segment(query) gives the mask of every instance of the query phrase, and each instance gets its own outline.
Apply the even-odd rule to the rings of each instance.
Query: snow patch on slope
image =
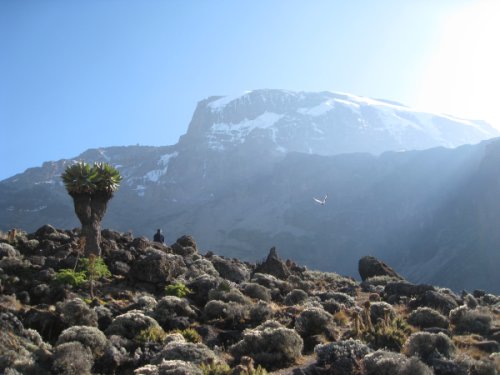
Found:
[[[252,120],[246,119],[238,124],[218,123],[212,125],[210,131],[207,135],[209,147],[214,150],[224,150],[224,144],[241,144],[245,142],[245,138],[253,131],[257,129],[268,129],[272,128],[276,123],[284,117],[285,115],[268,112],[266,112]],[[272,133],[273,140],[276,141],[276,133],[271,129]]]
[[[160,157],[159,162],[158,160],[158,165],[162,167],[163,168],[159,169],[153,170],[147,173],[144,177],[145,180],[148,180],[152,182],[157,182],[160,178],[162,176],[166,174],[168,170],[168,165],[170,160],[178,156],[178,152],[175,152],[171,154],[166,154]]]
[[[212,102],[208,104],[208,107],[213,111],[218,112],[223,110],[226,106],[227,105],[233,101],[237,100],[246,95],[252,92],[253,91],[246,91],[240,94],[225,96]]]

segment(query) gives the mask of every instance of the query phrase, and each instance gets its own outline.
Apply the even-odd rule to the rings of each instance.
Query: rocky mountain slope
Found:
[[[458,289],[480,288],[499,293],[500,275],[496,270],[500,261],[497,249],[500,220],[497,199],[499,142],[493,141],[453,149],[443,148],[400,152],[406,150],[474,143],[497,134],[487,124],[416,112],[399,104],[342,94],[285,92],[276,90],[260,90],[229,98],[212,97],[199,103],[187,132],[176,145],[161,147],[116,147],[88,150],[74,159],[109,162],[117,167],[124,177],[122,186],[111,203],[103,225],[150,237],[159,226],[170,240],[191,232],[205,249],[216,249],[223,254],[249,260],[261,259],[269,247],[276,246],[281,253],[313,268],[355,275],[355,260],[364,254],[373,254],[395,265],[404,276],[415,282],[429,282]],[[0,226],[5,230],[15,227],[32,231],[47,222],[60,227],[78,227],[70,199],[60,181],[60,175],[71,159],[48,163],[0,182]],[[326,206],[317,206],[311,198],[329,193]]]
[[[407,282],[388,265],[372,257],[363,257],[359,262],[360,283],[337,274],[311,271],[291,260],[283,261],[273,247],[265,260],[257,264],[223,257],[212,252],[203,253],[191,236],[183,236],[170,246],[110,230],[103,231],[103,262],[93,268],[81,254],[82,248],[78,230],[61,230],[45,225],[33,233],[19,232],[9,238],[0,237],[0,372],[6,374],[38,374],[206,375],[325,374],[348,375],[398,374],[402,375],[497,374],[500,368],[500,297],[479,290],[458,295],[447,289]]]

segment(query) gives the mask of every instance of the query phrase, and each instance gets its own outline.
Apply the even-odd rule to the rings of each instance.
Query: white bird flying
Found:
[[[322,200],[321,199],[315,198],[313,196],[313,200],[319,204],[321,205],[325,205],[326,201],[328,195],[326,194]]]

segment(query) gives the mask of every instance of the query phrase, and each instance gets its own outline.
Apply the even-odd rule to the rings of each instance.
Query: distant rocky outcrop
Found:
[[[255,272],[257,273],[261,273],[273,275],[279,279],[285,279],[289,277],[291,273],[285,262],[279,258],[275,247],[272,247],[270,250],[268,255],[265,261],[257,265]]]
[[[398,279],[405,280],[388,265],[372,256],[364,256],[359,260],[358,264],[358,268],[360,276],[363,281],[376,276],[385,276]]]

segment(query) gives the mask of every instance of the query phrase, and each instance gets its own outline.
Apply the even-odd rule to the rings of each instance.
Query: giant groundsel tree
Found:
[[[101,250],[101,222],[107,208],[107,204],[117,190],[122,179],[118,170],[112,166],[106,163],[94,163],[93,165],[83,162],[77,162],[67,167],[62,175],[63,182],[69,194],[73,199],[75,212],[82,225],[82,234],[85,238],[85,256],[93,255],[100,256]]]

